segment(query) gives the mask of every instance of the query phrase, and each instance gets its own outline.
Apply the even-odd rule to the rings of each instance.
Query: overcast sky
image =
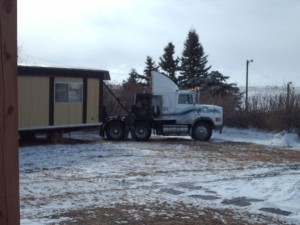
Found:
[[[249,86],[264,85],[276,85],[281,86],[291,81],[296,86],[300,86],[300,1],[294,0],[130,0],[18,0],[18,40],[20,61],[24,64],[53,66],[58,67],[90,68],[108,70],[112,80],[120,82],[128,77],[128,73],[132,67],[142,74],[145,65],[146,55],[152,56],[157,64],[164,48],[169,42],[173,42],[177,56],[181,56],[184,44],[189,30],[195,29],[208,57],[208,65],[212,66],[211,70],[217,70],[223,74],[231,77],[229,81],[244,86],[246,73],[246,60],[255,60],[249,66]]]

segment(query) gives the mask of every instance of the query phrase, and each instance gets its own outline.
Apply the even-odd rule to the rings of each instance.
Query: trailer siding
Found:
[[[43,127],[48,126],[49,118],[49,103],[48,105],[49,97],[49,77],[39,77],[29,76],[27,77],[18,77],[18,102],[19,112],[18,116],[19,122],[19,128],[34,127]]]
[[[99,101],[100,103],[99,94],[100,88],[99,83],[99,79],[91,78],[89,78],[87,84],[87,123],[95,123],[98,121],[99,115]]]
[[[18,66],[18,75],[19,107],[20,111],[19,116],[19,131],[39,131],[51,129],[61,129],[65,130],[85,127],[101,125],[101,115],[103,105],[102,92],[103,80],[110,80],[108,71],[98,70],[91,70],[63,68],[50,68],[38,67]]]

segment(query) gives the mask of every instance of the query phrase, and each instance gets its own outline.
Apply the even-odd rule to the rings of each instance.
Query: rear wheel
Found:
[[[151,134],[151,127],[146,123],[137,123],[134,130],[135,138],[135,140],[140,141],[146,141],[150,138]]]
[[[115,121],[108,124],[106,130],[106,135],[108,139],[114,141],[118,141],[124,139],[125,132],[124,127],[124,126],[121,122],[117,121]]]
[[[211,138],[212,132],[212,126],[210,124],[203,122],[202,122],[195,124],[193,128],[193,132],[192,136],[195,140],[202,141],[207,141]]]

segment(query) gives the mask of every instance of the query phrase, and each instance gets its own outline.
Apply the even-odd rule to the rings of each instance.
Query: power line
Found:
[[[61,63],[56,62],[42,58],[26,54],[22,54],[22,53],[19,55],[23,56],[39,60],[41,61],[50,63],[55,64],[66,67],[71,68],[69,67],[73,67],[72,66]],[[125,76],[126,74],[119,72],[112,71],[109,73],[113,73],[118,75]],[[85,67],[81,67],[79,68],[86,69],[90,69],[92,68]],[[35,62],[34,64],[36,64]]]
[[[226,67],[222,67],[221,69],[222,69],[224,73],[230,73],[235,71],[239,68],[243,67],[245,65],[243,64],[239,64],[230,68]]]
[[[269,80],[278,84],[282,85],[282,82],[279,81],[272,78],[271,78],[258,70],[256,67],[252,66],[253,69],[259,74],[265,78]]]
[[[26,54],[22,54],[22,53],[19,55],[23,56],[35,59],[46,62],[55,64],[60,65],[66,67],[70,67],[72,66],[68,65],[56,62],[42,58],[34,56],[33,56]]]
[[[234,70],[241,67],[244,67],[244,64],[239,64],[233,67],[229,68],[224,67],[225,69],[230,70]]]
[[[25,56],[31,58],[36,59],[40,61],[47,62],[52,64],[56,64],[64,67],[70,68],[75,67],[70,65],[69,65],[61,63],[60,63],[50,60],[38,57],[26,54],[20,54],[21,56]],[[98,68],[91,67],[79,66],[81,67],[76,66],[76,68],[87,69],[96,69]],[[35,62],[33,62],[33,64],[38,64]],[[26,59],[25,60],[26,62]]]

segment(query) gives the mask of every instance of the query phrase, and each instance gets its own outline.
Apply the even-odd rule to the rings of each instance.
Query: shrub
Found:
[[[291,131],[296,130],[300,130],[300,95],[293,92],[292,91],[288,97],[286,93],[272,94],[261,94],[253,95],[250,99],[249,97],[248,111],[242,110],[232,111],[234,112],[227,111],[228,115],[224,115],[224,120],[226,125],[235,127],[246,128],[250,128],[250,127],[267,130],[274,130],[278,131],[283,130]]]

